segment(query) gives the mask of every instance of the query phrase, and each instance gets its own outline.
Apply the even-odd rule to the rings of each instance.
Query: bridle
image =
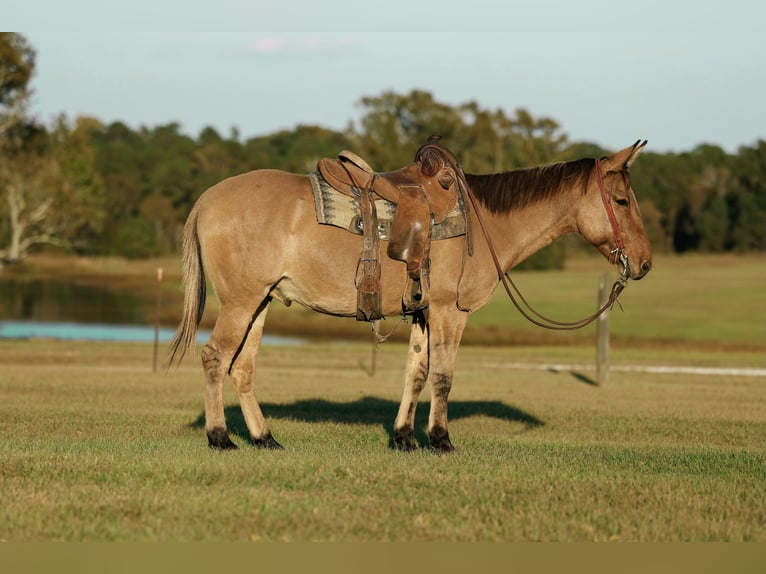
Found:
[[[477,207],[478,203],[472,190],[468,185],[467,193],[483,233],[500,280],[506,292],[514,305],[523,316],[532,323],[538,326],[553,330],[572,330],[581,328],[589,324],[614,305],[627,284],[629,270],[628,261],[611,203],[604,186],[600,160],[596,157],[595,164],[596,177],[604,207],[611,226],[615,244],[615,248],[610,252],[609,261],[615,263],[619,261],[623,266],[622,274],[612,286],[610,294],[607,300],[593,315],[577,321],[569,322],[556,321],[545,316],[534,310],[521,293],[506,271],[504,272],[497,256],[487,228]]]
[[[615,264],[618,260],[623,266],[622,280],[627,281],[628,277],[628,257],[624,250],[622,239],[618,228],[611,201],[606,192],[603,179],[600,160],[596,157],[595,166],[596,176],[603,204],[605,208],[611,227],[615,244],[615,248],[610,253],[609,261],[612,262],[613,255]]]

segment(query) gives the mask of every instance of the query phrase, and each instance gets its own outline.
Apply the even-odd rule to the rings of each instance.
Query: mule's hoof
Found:
[[[397,450],[407,452],[417,451],[420,447],[414,439],[414,434],[412,430],[406,430],[404,431],[394,431],[394,444]]]
[[[208,441],[210,449],[223,450],[234,450],[238,449],[238,446],[230,440],[227,429],[217,428],[207,432]]]
[[[268,435],[262,438],[257,439],[253,439],[253,446],[263,449],[274,450],[283,450],[284,448],[281,444],[276,441],[270,433]]]
[[[438,429],[433,429],[429,435],[429,441],[431,450],[440,453],[446,453],[454,451],[455,449],[450,440],[449,434],[446,430]]]

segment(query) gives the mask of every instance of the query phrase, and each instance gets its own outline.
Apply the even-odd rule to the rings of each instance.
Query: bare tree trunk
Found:
[[[25,258],[30,247],[37,244],[61,244],[66,243],[55,238],[55,230],[47,222],[52,204],[52,198],[47,198],[29,212],[26,211],[27,204],[25,194],[24,182],[16,180],[8,184],[5,191],[6,201],[8,205],[8,219],[10,235],[7,247],[0,251],[0,258],[5,262],[18,262]]]
[[[25,204],[22,194],[16,185],[9,184],[6,190],[6,198],[9,209],[9,217],[10,237],[9,244],[5,251],[3,259],[7,262],[15,262],[21,260],[22,256],[21,249],[21,241],[24,231],[24,227],[21,221],[21,214],[24,208]]]

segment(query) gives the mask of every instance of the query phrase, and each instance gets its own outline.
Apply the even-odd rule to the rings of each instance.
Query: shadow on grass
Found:
[[[556,374],[567,373],[577,380],[588,385],[594,386],[598,386],[598,381],[589,376],[577,371],[559,368],[560,367],[551,367],[546,369],[548,372]]]
[[[365,397],[353,402],[335,402],[322,399],[311,399],[299,400],[289,404],[261,404],[262,409],[267,419],[289,419],[313,423],[329,422],[345,424],[360,424],[382,426],[389,435],[389,446],[394,449],[393,430],[393,423],[399,404],[393,401],[372,397]],[[498,401],[456,401],[449,403],[449,415],[451,420],[475,416],[484,416],[523,424],[526,430],[541,426],[546,423],[521,410]],[[225,415],[229,433],[249,442],[249,434],[240,407],[236,405],[225,406]],[[427,422],[429,403],[420,402],[416,413],[415,438],[422,445],[427,445],[429,441],[424,429]],[[196,429],[205,428],[204,411],[189,426]]]
[[[595,379],[584,374],[576,371],[571,371],[571,375],[576,379],[586,384],[593,386],[598,386],[598,382]]]

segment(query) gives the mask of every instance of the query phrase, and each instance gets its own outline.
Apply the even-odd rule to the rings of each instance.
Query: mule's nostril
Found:
[[[641,270],[644,274],[649,272],[652,266],[650,261],[646,260],[642,262],[641,266]]]

